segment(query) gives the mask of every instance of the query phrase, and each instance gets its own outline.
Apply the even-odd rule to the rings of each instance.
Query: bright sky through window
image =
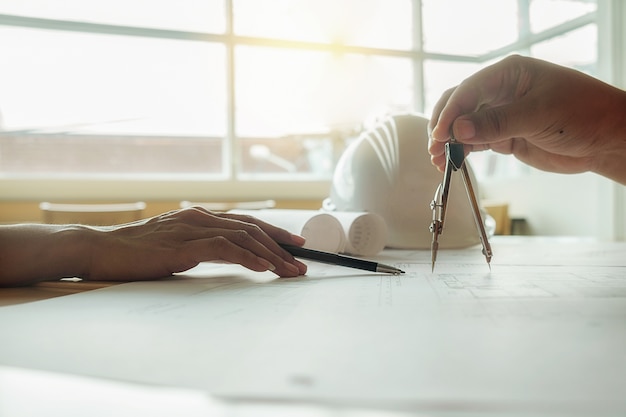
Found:
[[[597,2],[585,0],[297,0],[89,0],[18,0],[0,0],[0,50],[4,51],[0,85],[0,108],[4,121],[4,139],[0,146],[0,167],[7,171],[44,163],[52,148],[64,156],[65,172],[102,172],[123,175],[125,169],[134,172],[209,173],[220,179],[285,174],[285,170],[259,157],[259,148],[273,157],[295,162],[293,171],[320,179],[330,178],[335,159],[363,125],[390,112],[416,111],[428,114],[443,92],[488,63],[510,53],[529,54],[594,73],[597,56],[597,32],[593,15]],[[553,35],[535,39],[527,35],[549,30]],[[58,164],[40,168],[42,172],[56,172]],[[137,152],[150,157],[130,159]]]
[[[2,102],[6,129],[47,129],[70,127],[72,131],[113,134],[205,135],[224,136],[226,123],[226,52],[220,44],[65,32],[7,28],[0,41],[8,61],[17,64],[7,67]],[[234,73],[237,135],[261,136],[324,131],[338,127],[355,126],[368,119],[392,110],[410,110],[414,105],[412,95],[412,64],[408,59],[348,53],[340,48],[345,45],[374,48],[409,49],[412,42],[411,1],[347,0],[340,2],[330,0],[280,1],[234,0],[233,5],[234,33],[239,36],[276,39],[294,43],[292,47],[264,47],[256,45],[235,45]],[[72,0],[53,8],[42,0],[25,0],[2,8],[0,12],[56,19],[81,20],[93,23],[181,29],[219,34],[225,14],[223,7],[209,11],[205,1],[188,0],[171,10],[168,2],[140,1],[124,2],[115,7],[109,2],[97,1],[86,8],[82,1]],[[298,41],[336,45],[329,52],[297,43]],[[27,84],[38,100],[22,94]],[[19,38],[22,48],[10,47]],[[201,24],[203,14],[208,22]]]

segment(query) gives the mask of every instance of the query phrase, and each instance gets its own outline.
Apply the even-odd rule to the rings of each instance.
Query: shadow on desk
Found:
[[[0,306],[20,304],[29,302],[38,301],[61,296],[74,294],[90,290],[97,289],[119,284],[121,282],[84,281],[72,279],[67,280],[51,281],[42,282],[31,286],[10,288],[0,288]]]

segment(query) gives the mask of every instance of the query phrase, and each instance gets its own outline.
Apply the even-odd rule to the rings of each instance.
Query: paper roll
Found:
[[[342,212],[338,211],[331,214],[338,219],[342,226],[346,237],[346,243],[343,252],[349,254],[361,256],[371,256],[376,254],[383,250],[387,241],[387,228],[384,219],[379,215],[374,213],[360,212]]]

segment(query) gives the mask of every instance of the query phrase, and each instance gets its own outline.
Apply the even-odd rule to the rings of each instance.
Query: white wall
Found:
[[[624,222],[622,209],[624,192],[618,200],[616,191],[625,188],[606,179],[591,173],[572,175],[563,175],[543,172],[531,169],[527,175],[499,180],[494,179],[484,180],[481,184],[483,197],[489,200],[508,203],[511,217],[521,217],[527,220],[530,233],[540,235],[585,236],[611,240],[624,239]]]

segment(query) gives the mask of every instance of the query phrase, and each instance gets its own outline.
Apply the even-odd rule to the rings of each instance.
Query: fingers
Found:
[[[252,216],[227,213],[221,213],[220,216],[228,220],[228,224],[233,226],[239,224],[245,227],[246,232],[253,236],[255,240],[259,241],[262,245],[259,249],[264,256],[268,256],[268,260],[272,261],[277,255],[278,269],[274,272],[281,276],[296,276],[282,273],[281,262],[285,264],[287,268],[293,271],[292,265],[296,267],[298,276],[306,273],[307,268],[305,264],[296,259],[288,252],[279,246],[277,242],[293,244],[301,247],[305,243],[305,239],[301,236],[295,235],[283,229],[265,222]]]
[[[440,142],[433,142],[429,148],[429,151],[431,155],[431,162],[440,172],[444,172],[446,162],[446,158],[444,150],[444,144]]]
[[[474,111],[484,104],[482,95],[479,86],[482,85],[480,79],[483,74],[479,72],[461,83],[458,87],[445,92],[437,104],[433,113],[434,122],[432,119],[433,126],[429,136],[433,141],[440,142],[444,142],[449,141],[453,122],[460,116]]]
[[[435,166],[442,172],[445,168],[446,157],[445,156],[445,142],[449,141],[453,133],[455,136],[460,133],[467,136],[476,136],[473,134],[470,135],[472,127],[471,123],[462,124],[463,122],[458,126],[459,132],[455,132],[454,129],[459,116],[472,112],[482,104],[482,100],[479,90],[475,88],[475,85],[480,85],[480,81],[476,79],[484,75],[479,72],[456,87],[448,90],[444,93],[435,106],[428,126],[429,134],[429,140],[428,151],[431,156],[431,163]]]
[[[200,207],[195,207],[183,210],[177,214],[183,222],[194,224],[198,227],[192,232],[194,240],[205,241],[212,238],[209,248],[218,250],[215,255],[211,251],[205,252],[210,259],[201,260],[220,260],[239,263],[253,270],[258,270],[262,267],[266,270],[271,270],[280,276],[287,277],[297,276],[306,273],[307,269],[306,265],[298,260],[278,245],[277,241],[301,246],[306,242],[304,238],[250,216],[227,213],[214,213]],[[225,239],[229,244],[223,243],[221,238]],[[233,252],[228,252],[229,248]]]
[[[293,234],[286,230],[263,221],[253,216],[229,213],[221,213],[217,216],[224,218],[224,219],[235,220],[242,223],[255,225],[263,231],[270,239],[269,244],[274,247],[279,247],[276,242],[295,244],[295,245],[300,246],[305,243],[305,239],[301,236]]]
[[[532,84],[532,75],[528,68],[531,64],[520,56],[511,56],[470,76],[457,87],[445,92],[435,106],[429,126],[429,151],[432,163],[442,171],[445,164],[444,145],[453,135],[456,140],[474,146],[468,146],[466,150],[481,149],[477,144],[489,144],[515,137],[524,136],[524,130],[528,126],[521,121],[530,119],[537,110],[531,99],[526,98],[526,93]]]
[[[437,125],[440,125],[440,117],[442,112],[446,106],[451,96],[457,87],[449,89],[443,93],[441,97],[435,105],[433,109],[432,115],[429,121],[428,126],[428,132],[429,140],[433,141],[433,131]],[[437,141],[443,142],[449,138],[444,138],[445,134],[444,136],[440,131],[444,128],[439,128],[437,135]],[[447,124],[445,122],[441,122],[442,126]]]
[[[216,261],[239,264],[253,271],[261,272],[269,270],[282,277],[295,277],[306,273],[306,265],[296,260],[295,263],[288,262],[272,252],[253,237],[242,231],[230,231],[226,230],[221,234],[210,238],[194,240],[186,243],[184,251],[194,254],[194,262]]]
[[[516,101],[525,95],[532,86],[534,72],[528,69],[534,65],[529,59],[518,56],[510,56],[477,72],[466,79],[457,87],[444,93],[442,97],[434,108],[431,135],[435,141],[448,141],[452,124],[456,124],[460,116],[471,114],[485,108],[496,108]],[[468,136],[473,136],[471,126],[468,122],[465,126],[455,126],[459,133]],[[477,129],[474,134],[479,134]]]
[[[510,104],[489,108],[485,108],[473,113],[463,115],[454,120],[452,127],[452,131],[456,140],[469,144],[487,144],[509,139],[515,137],[521,137],[526,135],[528,124],[525,120],[533,120],[534,116],[535,106],[523,99]]]
[[[519,116],[528,111],[524,102],[494,108],[489,108],[461,116],[454,121],[450,130],[455,139],[465,144],[465,152],[482,151],[490,148],[492,144],[504,141],[509,141],[512,137],[523,137],[526,125],[518,123],[527,118]],[[441,171],[444,169],[446,160],[445,151],[445,143],[430,138],[428,151],[431,155],[431,163]]]
[[[428,135],[429,139],[428,144],[428,151],[431,156],[431,162],[439,171],[443,172],[445,165],[445,142],[449,140],[449,135],[445,135],[443,134],[445,122],[440,120],[441,113],[447,104],[456,87],[450,89],[443,93],[442,97],[439,99],[434,108],[428,126]],[[432,132],[437,128],[436,138]]]

